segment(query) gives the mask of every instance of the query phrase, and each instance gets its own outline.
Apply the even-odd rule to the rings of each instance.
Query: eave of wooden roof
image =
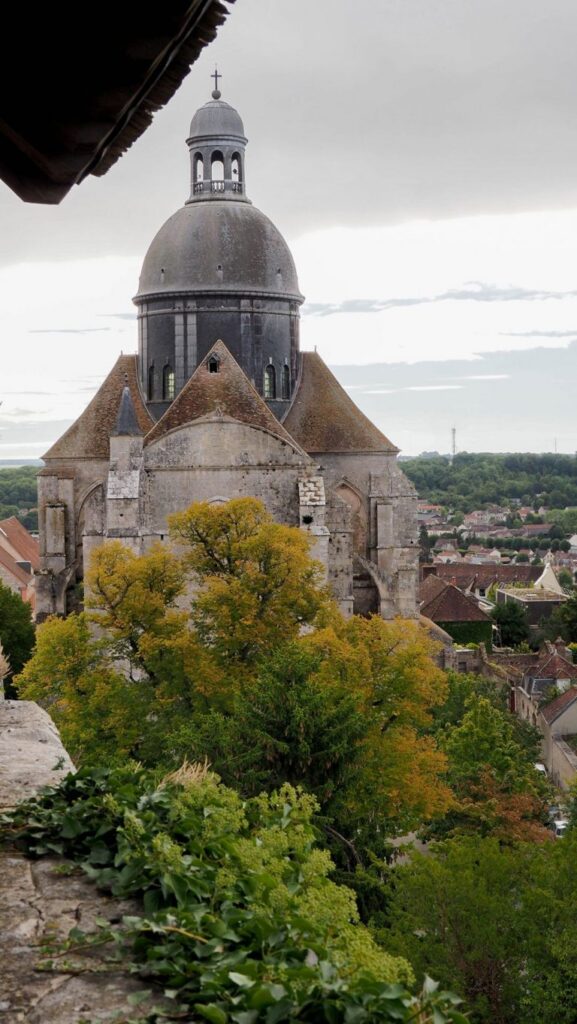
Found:
[[[2,31],[5,48],[0,70],[0,176],[22,200],[39,203],[58,203],[72,187],[90,174],[102,176],[149,126],[155,113],[171,98],[205,46],[211,42],[229,12],[221,0],[167,0],[161,5],[132,5],[100,0],[86,23],[86,7],[77,4],[35,5],[32,11],[26,5],[10,4],[3,9]]]

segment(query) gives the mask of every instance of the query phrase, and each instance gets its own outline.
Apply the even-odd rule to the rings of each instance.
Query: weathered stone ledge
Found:
[[[140,1004],[137,1012],[128,1001],[129,996],[145,989],[140,981],[107,962],[110,948],[97,946],[91,951],[75,952],[55,961],[63,966],[49,972],[38,970],[39,961],[49,959],[41,948],[65,940],[73,927],[89,934],[97,931],[96,917],[117,924],[124,914],[139,912],[135,904],[113,899],[101,893],[79,872],[68,873],[69,867],[56,858],[26,859],[16,850],[4,847],[0,852],[0,1024],[77,1024],[81,1021],[102,1022],[145,1016],[151,1000]],[[62,744],[57,730],[46,712],[32,702],[2,701],[0,705],[0,807],[5,809],[33,795],[44,785],[53,785],[74,767]]]

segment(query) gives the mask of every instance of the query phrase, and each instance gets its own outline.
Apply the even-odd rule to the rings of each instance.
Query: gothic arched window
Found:
[[[149,367],[148,373],[147,392],[148,396],[148,400],[154,399],[155,385],[155,375],[154,362]]]
[[[286,400],[290,398],[290,371],[289,366],[285,364],[282,371],[282,398]]]
[[[265,367],[264,374],[264,399],[276,399],[276,375],[274,366],[270,364]]]
[[[208,361],[208,369],[209,373],[219,373],[219,359],[215,356],[211,356]]]
[[[163,400],[172,400],[175,396],[175,374],[171,366],[167,363],[163,368],[162,387],[162,394]]]

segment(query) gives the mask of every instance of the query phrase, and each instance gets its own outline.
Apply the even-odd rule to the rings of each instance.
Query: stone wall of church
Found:
[[[144,449],[144,518],[149,532],[161,535],[167,532],[166,519],[168,514],[186,508],[194,501],[210,501],[221,498],[251,496],[262,500],[275,519],[290,525],[299,525],[298,478],[312,469],[311,461],[286,442],[263,430],[224,419],[198,420],[161,438]]]
[[[360,556],[364,563],[357,562],[357,589],[354,611],[362,613],[374,610],[388,618],[398,614],[409,617],[417,615],[418,561],[418,532],[416,514],[417,495],[412,484],[402,472],[394,454],[374,453],[311,453],[320,466],[324,477],[328,501],[344,501],[350,507],[352,531],[351,542],[354,555]]]

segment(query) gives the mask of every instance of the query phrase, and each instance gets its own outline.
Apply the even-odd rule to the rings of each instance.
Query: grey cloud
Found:
[[[184,142],[193,111],[210,96],[210,74],[216,61],[223,70],[222,97],[240,110],[250,142],[247,154],[247,193],[291,238],[320,226],[398,223],[409,220],[577,206],[574,44],[577,27],[576,0],[554,0],[548,17],[542,0],[445,0],[435,3],[418,0],[274,0],[245,0],[233,7],[214,44],[205,50],[182,86],[144,135],[103,178],[88,178],[57,207],[27,208],[4,186],[0,186],[0,263],[37,259],[63,260],[113,254],[135,258],[134,287],[137,291],[138,265],[159,226],[188,196],[188,156]]]
[[[468,286],[449,290],[434,296],[405,297],[386,299],[360,299],[348,300],[338,303],[308,303],[303,306],[303,316],[325,316],[346,313],[373,313],[395,308],[408,307],[450,301],[469,301],[486,303],[518,301],[536,301],[559,300],[577,296],[577,290],[565,291],[553,291],[515,287],[501,287],[480,282],[468,282]],[[528,332],[517,334],[511,333],[506,336],[521,336],[566,337],[573,336],[576,332]]]
[[[500,332],[500,336],[511,337],[525,337],[530,338],[534,337],[551,338],[573,338],[577,337],[577,328],[574,330],[550,330],[548,331],[538,330],[522,332]]]
[[[132,320],[136,320],[137,316],[136,312],[134,313],[114,313],[98,314],[99,317],[111,318],[112,319]]]
[[[105,332],[111,329],[107,327],[102,327],[100,328],[61,328],[39,329],[32,329],[27,332],[30,334],[84,334],[101,332]]]

